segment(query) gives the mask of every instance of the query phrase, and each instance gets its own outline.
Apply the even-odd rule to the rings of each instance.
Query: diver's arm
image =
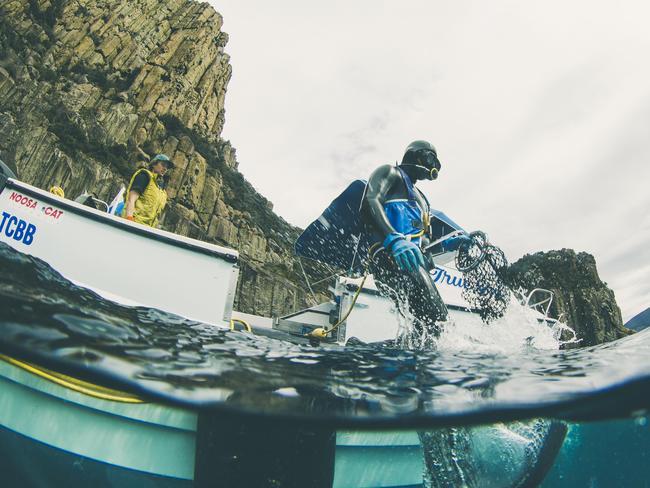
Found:
[[[401,176],[397,169],[390,165],[383,165],[376,169],[371,175],[368,183],[364,200],[370,218],[372,222],[384,237],[396,232],[390,223],[384,211],[384,203],[387,199],[388,194],[390,190],[396,183],[401,181]]]

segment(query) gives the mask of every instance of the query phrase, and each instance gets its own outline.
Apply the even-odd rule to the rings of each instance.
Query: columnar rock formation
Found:
[[[289,312],[304,304],[304,293],[292,258],[290,245],[299,231],[274,214],[270,202],[256,192],[238,172],[235,151],[221,136],[224,120],[224,100],[232,69],[224,49],[229,36],[221,30],[222,18],[209,4],[185,0],[9,0],[0,3],[0,158],[15,168],[20,179],[43,188],[60,184],[71,198],[87,190],[109,202],[137,166],[157,151],[170,155],[177,164],[167,188],[172,201],[162,220],[163,229],[240,249],[243,268],[235,306],[244,311],[268,315]]]

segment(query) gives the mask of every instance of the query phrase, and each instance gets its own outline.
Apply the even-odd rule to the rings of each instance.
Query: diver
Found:
[[[372,273],[380,293],[392,300],[402,315],[414,317],[414,330],[422,335],[437,337],[440,332],[439,323],[446,320],[448,312],[428,272],[434,267],[431,259],[422,253],[426,245],[436,246],[436,254],[456,251],[463,242],[471,241],[466,232],[441,212],[431,209],[426,198],[415,186],[416,181],[437,179],[441,166],[436,150],[428,141],[418,140],[408,146],[400,163],[382,165],[371,174],[369,181],[356,179],[304,230],[295,243],[296,254],[328,265],[342,275],[360,277]]]
[[[133,175],[125,193],[124,206],[121,216],[132,221],[153,227],[157,227],[159,217],[167,202],[167,194],[165,190],[165,173],[174,168],[174,164],[169,157],[164,154],[157,154],[150,162],[147,168],[140,168]]]
[[[428,243],[427,237],[429,225],[430,208],[427,199],[414,185],[418,180],[436,180],[442,167],[433,144],[419,139],[409,144],[399,165],[382,165],[371,174],[362,203],[362,217],[373,229],[375,234],[381,238],[381,247],[370,255],[369,268],[381,293],[392,300],[402,313],[404,301],[408,306],[408,310],[415,320],[415,331],[437,337],[441,331],[438,323],[447,320],[448,311],[430,276],[429,270],[434,267],[423,254],[422,247]],[[457,248],[462,238],[453,238],[444,243],[447,249]]]

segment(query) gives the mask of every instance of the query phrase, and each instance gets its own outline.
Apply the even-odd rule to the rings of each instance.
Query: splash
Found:
[[[554,321],[549,325],[549,321],[537,312],[512,299],[503,316],[487,325],[480,317],[467,315],[463,319],[462,323],[451,320],[444,324],[442,333],[436,344],[441,351],[495,354],[505,354],[533,349],[542,350],[558,350],[563,344],[575,341],[575,334],[571,328],[564,324]],[[571,333],[571,340],[561,340],[563,330]]]
[[[423,487],[428,488],[482,487],[503,488],[531,485],[549,469],[566,434],[565,423],[540,419],[529,421],[480,427],[454,427],[418,431],[423,457]],[[497,279],[494,266],[485,260],[468,273],[475,279],[490,273],[494,276],[492,293],[472,294],[477,284],[471,280],[466,292],[476,298],[475,303],[489,308],[488,313],[476,315],[463,314],[462,321],[449,316],[448,320],[438,324],[443,332],[438,336],[433,336],[426,327],[417,327],[418,318],[409,313],[408,296],[401,296],[395,306],[399,312],[395,314],[398,320],[397,347],[405,350],[426,351],[469,357],[501,356],[533,350],[557,350],[562,346],[561,333],[573,330],[558,321],[551,320],[537,309],[529,307],[526,300],[516,301],[510,291],[495,293]],[[450,385],[437,388],[445,394],[431,408],[452,408],[455,403],[477,401],[491,387],[479,381],[475,385],[483,387],[479,390],[455,388]]]
[[[456,427],[417,431],[423,454],[423,487],[428,488],[482,487],[499,488],[533,485],[548,471],[566,435],[566,425],[562,422],[543,419],[536,419],[529,421],[478,427]],[[572,329],[558,321],[554,321],[527,305],[525,300],[518,301],[512,298],[504,309],[488,323],[483,316],[464,314],[462,322],[451,319],[439,324],[443,330],[438,338],[427,335],[426,330],[413,326],[418,319],[408,313],[409,308],[406,297],[400,301],[397,344],[402,349],[433,350],[442,353],[481,357],[522,353],[532,350],[558,350],[563,343],[575,341],[575,334]],[[456,388],[446,388],[444,400],[437,401],[435,409],[459,402],[479,401],[485,390],[474,391]],[[571,340],[561,341],[563,335],[573,336]]]
[[[566,344],[573,344],[579,342],[573,329],[559,320],[551,319],[514,298],[515,293],[501,316],[487,324],[479,315],[463,314],[461,321],[450,316],[447,321],[437,322],[442,332],[437,338],[425,328],[417,327],[418,318],[409,313],[408,297],[402,297],[398,306],[396,347],[407,350],[424,350],[467,353],[502,354],[532,350],[557,350]]]
[[[564,439],[567,430],[565,425],[559,422],[539,419],[526,422],[515,422],[470,428],[456,427],[420,432],[419,436],[422,444],[426,469],[423,478],[425,488],[507,488],[536,485],[550,467]]]

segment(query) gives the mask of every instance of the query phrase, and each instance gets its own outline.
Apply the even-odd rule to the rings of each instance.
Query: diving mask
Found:
[[[427,149],[423,149],[416,152],[417,161],[425,164],[413,164],[411,165],[419,167],[428,172],[428,179],[433,180],[437,179],[439,172],[441,168],[441,164],[435,152]]]

